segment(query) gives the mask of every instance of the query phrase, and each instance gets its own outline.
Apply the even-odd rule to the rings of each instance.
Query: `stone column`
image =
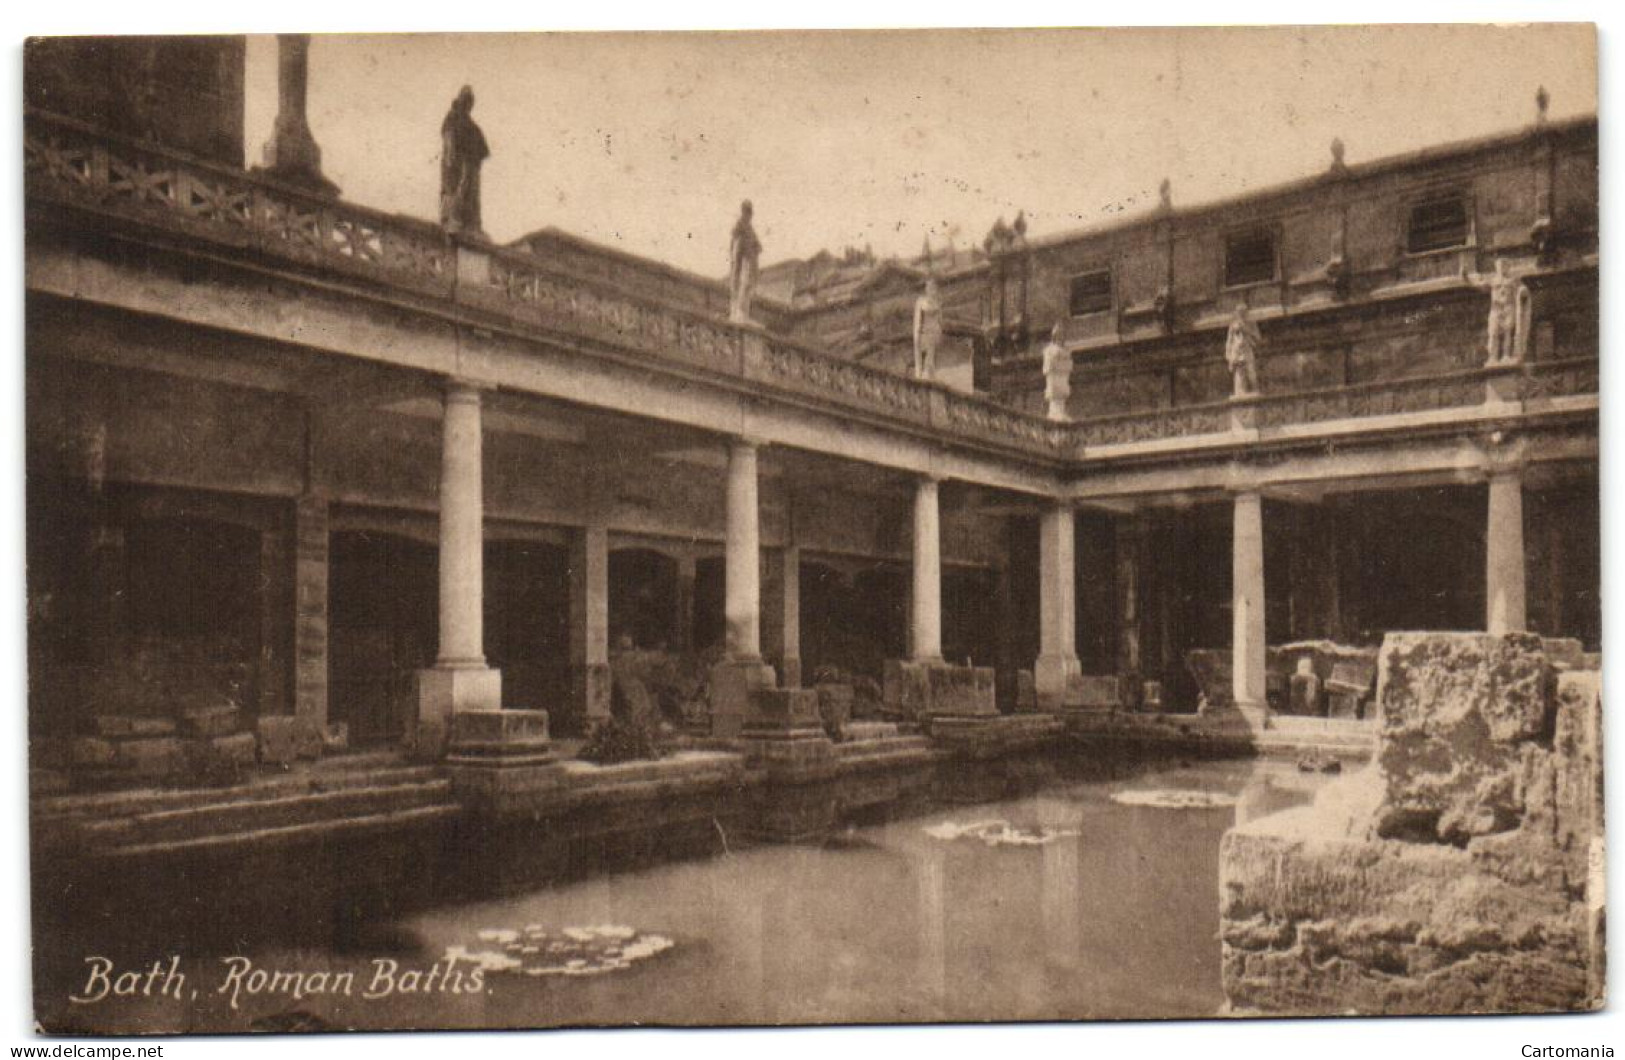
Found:
[[[1034,685],[1039,708],[1045,710],[1058,710],[1064,706],[1068,688],[1081,674],[1081,665],[1076,652],[1075,530],[1073,508],[1063,504],[1052,507],[1041,515],[1039,530],[1040,653],[1034,667]]]
[[[608,530],[600,525],[580,527],[572,535],[569,566],[570,588],[570,637],[572,694],[583,721],[588,726],[610,714],[608,547]]]
[[[923,478],[917,483],[915,492],[912,547],[913,569],[911,601],[911,660],[917,662],[942,662],[941,613],[941,580],[939,484],[934,478]]]
[[[1488,514],[1486,540],[1486,629],[1493,635],[1527,630],[1525,554],[1521,476],[1515,471],[1491,473],[1488,483]]]
[[[800,564],[800,547],[787,544],[776,557],[778,568],[775,579],[779,589],[776,600],[779,641],[775,646],[781,680],[784,687],[801,687],[799,570]]]
[[[487,667],[483,651],[483,508],[481,398],[478,388],[452,380],[445,388],[442,433],[442,463],[439,493],[439,599],[438,654],[434,668],[420,673],[418,727],[432,740],[436,731],[443,734],[452,713],[500,710],[501,700],[500,672]]]
[[[1143,625],[1145,592],[1144,587],[1144,558],[1148,523],[1141,513],[1119,517],[1114,525],[1116,570],[1115,591],[1119,626],[1118,657],[1121,702],[1130,709],[1137,709],[1143,697],[1144,664]]]
[[[328,646],[329,506],[326,498],[306,494],[296,500],[294,521],[294,714],[320,731],[325,731],[328,721]]]
[[[684,654],[697,651],[694,632],[694,614],[697,573],[696,558],[691,552],[677,557],[676,611],[673,638],[674,650]]]
[[[1235,495],[1233,529],[1233,638],[1232,642],[1233,698],[1236,706],[1250,712],[1262,722],[1266,708],[1266,660],[1264,557],[1261,495],[1256,492],[1242,492]]]
[[[760,659],[760,564],[757,445],[747,440],[733,440],[729,449],[726,509],[725,598],[726,647],[730,659],[748,661]]]
[[[278,110],[271,137],[263,147],[263,171],[276,178],[322,195],[337,197],[339,189],[321,173],[321,152],[308,125],[306,101],[307,92],[309,36],[304,34],[280,34],[278,38]]]
[[[732,738],[741,734],[753,690],[776,686],[774,670],[762,660],[760,641],[760,556],[757,443],[746,439],[733,439],[729,444],[726,498],[725,593],[726,657],[712,669],[709,694],[712,736]]]

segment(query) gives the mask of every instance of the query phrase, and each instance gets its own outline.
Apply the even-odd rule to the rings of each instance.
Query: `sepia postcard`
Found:
[[[1590,24],[1226,28],[31,37],[23,47],[28,808],[34,1015],[41,1035],[100,1036],[637,1026],[734,1026],[1583,1012],[1604,1007],[1597,35]]]

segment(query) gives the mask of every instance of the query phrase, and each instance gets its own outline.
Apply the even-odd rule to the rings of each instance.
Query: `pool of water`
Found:
[[[1324,778],[1299,773],[1290,762],[1262,760],[1167,764],[1116,779],[1056,780],[1037,793],[993,801],[931,807],[907,817],[845,828],[818,842],[737,848],[706,859],[662,864],[495,898],[439,905],[389,924],[397,944],[370,954],[306,946],[260,946],[226,958],[177,955],[184,981],[171,992],[62,1003],[63,995],[91,996],[102,988],[91,967],[72,967],[41,1005],[48,1024],[151,1031],[664,1024],[746,1024],[1205,1017],[1221,1009],[1217,855],[1221,834],[1235,822],[1307,802]],[[126,961],[107,973],[109,983],[123,970],[147,967]]]

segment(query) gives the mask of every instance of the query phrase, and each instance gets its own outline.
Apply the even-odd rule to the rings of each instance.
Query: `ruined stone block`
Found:
[[[758,688],[750,693],[750,709],[744,720],[744,732],[753,733],[769,730],[780,732],[795,730],[823,731],[819,693],[816,689]]]
[[[993,672],[992,668],[933,664],[928,664],[926,668],[929,684],[927,712],[933,715],[990,716],[997,714]]]
[[[1434,833],[1453,842],[1514,828],[1522,818],[1520,743],[1551,735],[1554,715],[1554,676],[1538,637],[1525,634],[1399,634],[1388,635],[1379,659],[1380,745],[1376,761],[1386,783],[1386,796],[1377,821],[1379,835],[1416,837]]]
[[[131,776],[144,779],[162,779],[181,773],[185,767],[185,754],[183,742],[175,736],[126,738],[115,742],[116,754],[114,768]]]
[[[1038,708],[1038,686],[1033,681],[1032,670],[1016,670],[1016,709],[1019,714],[1033,714]]]
[[[92,768],[109,767],[114,764],[117,753],[113,742],[100,737],[87,736],[75,738],[72,742],[70,750],[70,761],[74,768]]]
[[[930,701],[930,690],[929,677],[923,665],[907,660],[888,659],[883,662],[883,705],[887,714],[909,719],[921,718],[926,712]]]
[[[295,715],[273,715],[259,718],[256,724],[260,761],[269,764],[287,765],[298,759],[318,759],[322,752],[322,734],[312,719]]]
[[[229,703],[214,706],[193,708],[183,712],[179,724],[179,733],[186,737],[207,738],[225,735],[236,732],[240,725],[240,711]]]
[[[1363,716],[1361,695],[1353,692],[1328,690],[1326,697],[1326,716],[1333,719],[1355,720]]]
[[[241,772],[255,765],[258,743],[256,735],[249,731],[218,736],[193,738],[186,741],[187,771],[195,777],[228,781],[236,778]]]
[[[1121,686],[1118,678],[1114,675],[1097,676],[1079,674],[1069,684],[1066,700],[1067,708],[1090,710],[1109,710],[1118,708],[1121,704]]]
[[[1291,676],[1288,709],[1289,714],[1304,716],[1322,716],[1325,712],[1325,706],[1321,699],[1321,680],[1314,672],[1312,658],[1301,658],[1298,663],[1298,670]]]
[[[1185,654],[1186,667],[1195,681],[1206,708],[1211,712],[1227,708],[1233,704],[1233,675],[1231,654],[1228,650],[1214,649],[1192,649]]]
[[[165,717],[103,714],[95,716],[94,723],[96,735],[109,738],[158,737],[175,735],[176,729],[175,720]]]
[[[347,722],[331,722],[321,729],[322,741],[322,749],[324,754],[345,753],[349,748],[349,731]]]

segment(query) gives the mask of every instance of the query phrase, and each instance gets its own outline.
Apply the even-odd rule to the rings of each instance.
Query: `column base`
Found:
[[[1232,709],[1242,717],[1252,731],[1259,732],[1269,727],[1269,710],[1266,701],[1251,702],[1238,700],[1233,703]]]
[[[572,668],[572,700],[581,714],[583,731],[589,731],[594,723],[608,718],[611,713],[612,678],[609,663],[596,663]]]
[[[418,673],[418,711],[410,741],[414,752],[421,757],[439,757],[448,744],[452,716],[466,712],[495,712],[501,709],[501,671],[485,667],[435,667]]]
[[[751,711],[751,693],[758,689],[774,689],[777,683],[776,674],[771,666],[758,659],[725,659],[712,667],[709,677],[708,703],[711,736],[730,739],[740,736],[747,716]]]
[[[1081,678],[1081,661],[1074,655],[1040,655],[1036,660],[1033,671],[1033,680],[1036,705],[1040,711],[1058,711],[1068,706],[1068,693],[1075,682]]]

